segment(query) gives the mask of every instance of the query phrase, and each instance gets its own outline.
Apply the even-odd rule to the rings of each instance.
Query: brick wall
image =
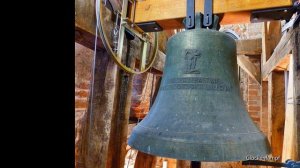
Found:
[[[247,105],[248,111],[253,121],[260,127],[261,113],[261,87],[259,83],[258,83],[253,79],[249,76],[248,77],[248,101]],[[258,70],[260,67],[260,59],[250,58],[251,61],[256,67]]]
[[[91,68],[93,56],[93,51],[77,43],[75,43],[75,119],[80,119],[77,117],[82,116],[82,115],[87,109],[87,102],[89,94],[90,81],[91,77]]]
[[[259,123],[261,123],[261,119],[262,115],[261,114],[261,88],[260,84],[259,84],[249,76],[242,70],[240,70],[240,87],[242,95],[245,105],[246,106],[250,116],[255,123],[261,128],[264,127]],[[262,36],[262,23],[253,23],[251,24],[244,24],[224,25],[220,28],[223,29],[230,29],[237,33],[240,37],[240,39],[252,39],[261,38]],[[260,58],[250,57],[250,61],[255,65],[257,69],[260,69]],[[264,131],[263,129],[260,130]]]
[[[93,55],[93,51],[79,44],[75,43],[75,166],[76,168],[81,167],[82,167],[82,162],[81,158],[79,154],[81,150],[82,139],[81,137],[84,125],[84,123],[86,120],[87,102],[89,94],[89,89],[91,74],[91,67]]]

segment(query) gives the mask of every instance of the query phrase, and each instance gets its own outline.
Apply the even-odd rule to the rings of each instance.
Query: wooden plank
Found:
[[[261,79],[260,72],[256,67],[250,60],[248,60],[250,59],[242,55],[238,55],[237,58],[237,64],[252,78],[260,84],[261,83]]]
[[[232,12],[224,13],[223,17],[221,18],[220,25],[233,24],[250,23],[251,23],[251,12],[249,11],[242,11],[240,12]]]
[[[274,21],[270,22],[264,22],[262,29],[262,44],[261,65],[261,69],[262,69],[264,65],[271,56],[272,53],[280,39],[281,35],[281,26],[280,21]],[[268,93],[270,88],[267,86],[269,85],[268,81],[263,81],[263,79],[261,83],[262,88],[261,101],[262,108],[261,117],[261,123],[260,121],[261,128],[268,138],[270,142],[270,138],[271,136],[270,134],[271,126],[272,124],[270,119],[272,114],[268,112],[272,109],[269,109],[269,107],[270,101],[268,97]]]
[[[177,166],[177,160],[175,159],[168,158],[167,160],[167,164],[168,166],[166,167],[171,168],[176,168]]]
[[[105,50],[98,50],[96,56],[95,62],[94,79],[92,82],[93,90],[90,91],[89,105],[87,113],[87,120],[83,140],[84,144],[84,148],[82,152],[85,154],[83,162],[84,167],[97,167],[102,168],[106,167],[107,163],[108,150],[111,128],[112,115],[115,107],[114,102],[115,102],[116,90],[115,90],[117,83],[116,79],[117,75],[117,67],[107,54]]]
[[[268,82],[266,81],[262,81],[261,86],[261,90],[262,88],[261,93],[262,93],[261,96],[261,105],[262,109],[260,119],[261,117],[260,123],[260,127],[263,132],[267,137],[268,135],[268,127],[269,123],[267,122],[269,122],[268,117]]]
[[[175,168],[190,168],[190,161],[184,160],[177,160],[177,167]]]
[[[276,71],[284,71],[289,69],[288,67],[290,63],[290,58],[292,54],[289,54],[287,55],[279,61],[275,68],[273,69]]]
[[[292,49],[293,57],[293,82],[294,86],[293,91],[294,92],[293,95],[294,112],[296,115],[296,138],[297,138],[296,143],[296,150],[295,154],[296,156],[295,160],[300,160],[300,25],[299,23],[297,27],[295,30],[295,34],[293,38],[293,51]]]
[[[264,22],[262,30],[262,65],[266,63],[267,61],[271,56],[279,41],[280,41],[281,35],[281,22],[279,21],[273,21],[269,22]]]
[[[286,59],[285,57],[289,55],[292,49],[292,40],[291,40],[295,35],[295,29],[293,30],[291,30],[283,35],[277,46],[274,50],[273,54],[272,55],[267,62],[263,65],[262,70],[262,76],[263,80],[266,80],[267,77],[270,72],[275,69],[275,67],[283,60],[281,59]]]
[[[118,92],[116,99],[117,103],[116,108],[113,114],[112,119],[110,139],[109,146],[109,151],[107,161],[107,167],[124,167],[125,161],[127,143],[128,129],[129,119],[129,115],[131,107],[131,101],[133,85],[133,74],[128,74],[121,70],[120,71],[118,78],[119,83]],[[134,67],[135,59],[131,59],[127,61],[127,66]],[[130,58],[134,58],[130,55],[126,55]],[[130,51],[129,54],[133,54]]]
[[[282,154],[283,140],[284,132],[285,110],[285,88],[284,73],[282,72],[278,72],[274,71],[269,75],[268,84],[268,100],[268,117],[269,123],[268,121],[269,126],[268,133],[268,137],[270,141],[272,153],[273,156],[282,158]]]
[[[296,151],[297,147],[296,144],[297,138],[296,125],[296,114],[294,110],[293,95],[294,94],[293,90],[294,86],[294,82],[293,78],[294,76],[293,57],[291,56],[289,67],[289,72],[288,85],[287,92],[285,118],[284,135],[283,146],[282,157],[281,161],[284,162],[288,159],[297,160]]]
[[[244,11],[240,12],[234,12],[224,13],[223,15],[219,15],[220,17],[220,25],[234,24],[249,23],[250,23],[251,12],[249,11]],[[175,19],[158,20],[156,21],[163,29],[164,30],[183,29],[184,27],[183,23],[182,22],[184,18],[173,18]]]
[[[138,1],[136,7],[135,22],[137,23],[153,21],[171,20],[175,19],[184,18],[186,15],[186,1],[182,0],[146,0],[142,1]],[[255,0],[247,1],[233,0],[228,1],[214,1],[213,6],[213,13],[218,14],[231,12],[246,11],[271,8],[287,6],[292,6],[292,0],[279,0],[275,1],[269,0]],[[204,0],[195,0],[195,8],[196,12],[203,12]]]
[[[236,40],[237,55],[245,55],[249,56],[254,55],[254,56],[259,55],[261,55],[262,51],[262,39],[260,38],[256,39],[252,39],[240,40]]]
[[[156,164],[156,160],[157,160],[156,156],[147,154],[139,151],[137,155],[135,163],[134,168],[155,168]]]

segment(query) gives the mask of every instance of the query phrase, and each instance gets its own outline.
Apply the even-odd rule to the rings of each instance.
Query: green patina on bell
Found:
[[[250,118],[241,98],[237,71],[236,42],[233,39],[224,33],[215,30],[203,29],[194,29],[178,33],[169,39],[167,46],[167,54],[163,77],[158,95],[149,113],[134,129],[128,142],[131,147],[145,153],[155,155],[183,160],[219,162],[217,161],[237,161],[246,160],[247,156],[263,156],[269,154],[270,151],[267,139],[256,126]]]

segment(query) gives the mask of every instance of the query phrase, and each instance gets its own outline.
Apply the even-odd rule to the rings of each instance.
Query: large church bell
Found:
[[[211,29],[199,28],[201,17],[197,14],[195,22],[196,28],[178,33],[169,39],[167,46],[167,55],[162,80],[157,97],[149,113],[134,129],[128,142],[131,147],[145,153],[182,160],[219,162],[217,161],[237,161],[246,160],[247,156],[264,156],[270,153],[269,145],[267,139],[256,126],[251,119],[246,109],[240,94],[240,90],[237,69],[236,44],[234,39],[224,33]]]

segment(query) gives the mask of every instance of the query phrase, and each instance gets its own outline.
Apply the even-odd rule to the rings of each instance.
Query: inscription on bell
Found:
[[[184,73],[187,74],[200,74],[200,70],[197,67],[197,63],[199,59],[201,56],[201,52],[199,50],[195,49],[186,49],[185,52],[185,57],[184,55],[185,62]]]
[[[169,79],[166,83],[161,89],[163,90],[190,89],[206,90],[211,91],[223,91],[228,92],[232,90],[232,86],[228,83],[227,83],[222,80],[214,78],[196,77],[188,77],[184,78],[173,78]]]

